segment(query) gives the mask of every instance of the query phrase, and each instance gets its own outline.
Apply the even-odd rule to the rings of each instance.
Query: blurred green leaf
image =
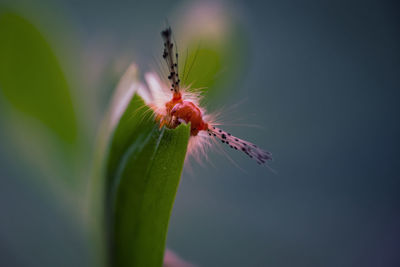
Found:
[[[190,131],[190,126],[182,125],[173,130],[164,128],[160,130],[153,118],[153,114],[151,110],[138,95],[134,95],[122,116],[112,136],[107,161],[105,188],[106,223],[110,256],[110,262],[112,266],[162,266],[168,223],[184,162]]]
[[[218,37],[212,36],[202,35],[187,39],[180,47],[187,47],[187,51],[183,51],[180,62],[182,79],[184,85],[191,85],[191,89],[195,90],[200,89],[204,92],[205,98],[208,102],[217,100],[226,94],[232,92],[232,88],[237,89],[244,72],[245,74],[248,55],[246,53],[247,40],[244,31],[240,30],[240,27],[234,27],[235,30],[231,30],[223,35]]]
[[[72,144],[77,142],[77,121],[70,94],[68,85],[58,61],[50,46],[41,33],[30,23],[23,18],[16,14],[10,13],[0,14],[0,34],[1,38],[0,47],[0,89],[5,99],[9,101],[13,107],[24,113],[37,119],[52,130],[60,139],[67,143]]]
[[[202,88],[206,91],[210,88],[215,84],[217,80],[217,76],[221,71],[222,55],[217,47],[213,46],[209,46],[208,48],[198,46],[197,48],[192,45],[186,61],[186,67],[183,74],[184,74],[183,80],[185,84],[192,84],[193,89]]]

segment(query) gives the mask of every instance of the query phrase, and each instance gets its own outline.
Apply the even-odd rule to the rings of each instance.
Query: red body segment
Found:
[[[196,136],[199,131],[208,129],[208,124],[203,121],[202,114],[201,110],[192,102],[183,100],[180,93],[175,93],[172,100],[166,103],[167,114],[177,119],[177,126],[182,120],[187,123],[191,122],[191,135]]]

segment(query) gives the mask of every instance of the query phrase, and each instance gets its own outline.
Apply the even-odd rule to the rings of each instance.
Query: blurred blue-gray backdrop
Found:
[[[400,266],[400,225],[399,176],[400,158],[400,105],[400,26],[399,5],[394,1],[238,1],[222,1],[219,6],[242,32],[245,44],[236,62],[244,67],[233,76],[234,81],[218,100],[208,104],[211,110],[224,106],[235,106],[226,112],[227,130],[273,152],[274,161],[271,165],[276,174],[241,155],[226,151],[239,168],[222,153],[209,152],[210,161],[185,170],[171,218],[167,246],[188,261],[203,266]],[[94,147],[96,132],[118,78],[130,62],[136,62],[143,72],[151,70],[155,55],[159,56],[159,33],[167,17],[173,27],[179,28],[187,9],[199,4],[189,1],[82,1],[68,0],[28,2],[0,0],[3,5],[18,11],[33,22],[54,47],[71,85],[76,85],[71,97],[84,107],[81,117],[85,117],[85,131],[88,147]],[[90,251],[79,217],[80,212],[64,212],[64,205],[75,205],[84,199],[84,190],[75,190],[75,194],[60,203],[51,201],[64,185],[41,186],[44,181],[34,178],[41,173],[35,171],[35,162],[25,163],[24,152],[15,152],[17,145],[9,132],[9,114],[2,113],[0,124],[0,262],[2,266],[84,266],[88,265]],[[89,152],[81,162],[89,168],[91,161]]]

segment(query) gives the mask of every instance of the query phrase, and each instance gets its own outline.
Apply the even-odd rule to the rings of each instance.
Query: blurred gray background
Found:
[[[396,1],[285,1],[225,1],[224,5],[240,13],[239,22],[247,37],[246,64],[237,84],[209,108],[238,105],[225,116],[233,120],[239,116],[245,119],[237,123],[255,124],[261,127],[225,126],[231,133],[258,144],[273,153],[274,161],[271,165],[276,174],[241,155],[225,150],[240,167],[239,169],[220,153],[209,152],[210,163],[194,164],[192,169],[184,172],[171,219],[167,246],[188,261],[200,266],[400,266],[399,157],[400,24],[399,7]],[[34,9],[47,11],[49,21],[54,17],[68,24],[69,33],[74,39],[72,59],[82,63],[79,81],[92,97],[87,100],[87,115],[91,120],[87,135],[94,137],[117,79],[123,71],[115,62],[121,58],[121,65],[134,61],[146,70],[158,51],[159,33],[164,21],[190,1],[66,1],[39,2]],[[0,149],[0,262],[13,266],[86,266],[89,251],[79,232],[76,220],[68,217],[51,200],[52,192],[44,192],[38,184],[24,178],[24,171],[13,165],[12,148],[3,137]],[[49,32],[57,32],[59,26],[46,24]],[[60,256],[69,260],[60,262]]]

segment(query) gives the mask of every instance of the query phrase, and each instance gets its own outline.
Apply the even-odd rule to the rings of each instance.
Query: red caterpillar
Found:
[[[255,159],[259,164],[263,164],[272,159],[271,153],[260,148],[254,144],[238,138],[216,127],[205,113],[204,109],[199,106],[199,95],[188,91],[185,87],[181,86],[181,82],[178,71],[178,54],[174,47],[172,40],[172,35],[171,28],[169,27],[161,32],[164,43],[163,57],[166,62],[169,74],[168,76],[170,96],[169,100],[165,101],[166,94],[164,90],[159,90],[165,87],[155,76],[147,75],[147,81],[154,97],[152,105],[156,115],[156,120],[160,123],[160,128],[164,125],[169,128],[175,128],[182,123],[191,123],[191,139],[196,140],[205,140],[205,142],[198,142],[194,141],[189,144],[190,149],[204,150],[204,148],[199,147],[198,143],[205,143],[211,146],[211,141],[205,139],[215,138],[232,148],[243,152],[251,158]],[[153,87],[159,87],[157,90]]]

